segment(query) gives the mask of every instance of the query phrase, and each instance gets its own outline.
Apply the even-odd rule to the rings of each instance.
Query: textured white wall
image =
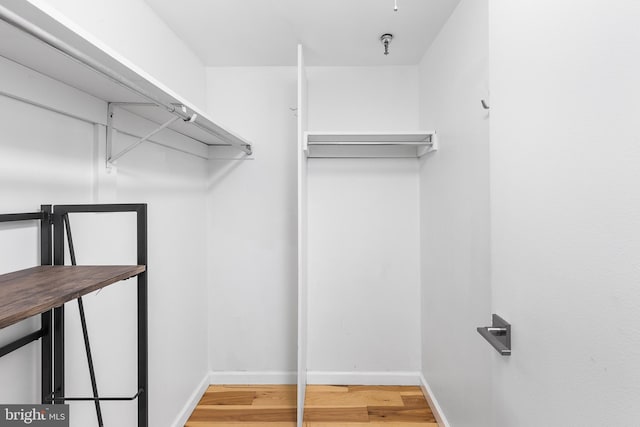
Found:
[[[104,150],[104,128],[56,114],[0,96],[0,125],[4,133],[0,145],[0,196],[3,212],[35,211],[42,202],[51,204],[110,202],[148,203],[149,261],[150,426],[170,426],[207,372],[206,318],[205,213],[206,162],[145,143],[121,159],[116,173],[107,177],[99,153]],[[86,297],[86,308],[100,394],[105,395],[129,395],[135,392],[136,382],[134,285],[127,281]],[[99,224],[95,215],[71,217],[78,259],[82,263],[135,262],[131,232],[135,231],[132,218],[110,218]],[[0,401],[11,403],[39,402],[39,343],[30,345],[0,360]],[[3,273],[38,264],[38,227],[19,224],[1,226],[1,269]],[[3,70],[14,69],[0,81],[0,91],[13,90],[31,84],[41,88],[39,101],[44,104],[53,103],[63,96],[75,99],[75,113],[80,115],[84,109],[95,107],[96,100],[71,88],[64,89],[31,71],[3,60]],[[67,313],[67,390],[70,395],[89,395],[90,387],[76,306],[70,303]],[[104,403],[105,423],[126,427],[137,425],[134,403]],[[72,410],[71,426],[87,426],[96,422],[91,403],[77,403]],[[29,320],[0,331],[2,345],[37,326],[38,321]],[[119,135],[118,144],[131,143],[133,139]]]
[[[423,59],[420,66],[420,116],[422,128],[437,130],[442,149],[423,158],[420,171],[422,292],[422,365],[424,375],[452,426],[492,427],[490,405],[491,386],[490,359],[493,349],[477,334],[475,327],[490,323],[489,221],[489,114],[481,108],[480,99],[488,96],[488,39],[487,0],[462,0]]]
[[[61,18],[69,21],[104,44],[201,109],[206,111],[206,75],[204,65],[191,49],[175,34],[144,0],[121,0],[99,1],[67,0],[28,0],[31,3],[57,18]]]
[[[415,159],[311,159],[308,164],[308,189],[309,371],[316,373],[372,373],[418,371],[420,366],[419,329],[419,267],[418,164]],[[309,129],[313,131],[377,131],[414,130],[418,128],[417,112],[418,102],[417,67],[311,67],[307,69],[309,91]],[[309,382],[322,381],[322,377],[315,375]]]
[[[289,373],[285,380],[295,383],[297,364],[297,149],[296,118],[290,108],[296,108],[296,67],[226,67],[208,69],[208,101],[211,113],[254,143],[255,160],[241,161],[214,160],[210,162],[208,193],[208,229],[209,251],[207,263],[209,270],[209,326],[210,368],[214,371],[245,371],[250,373],[269,371],[278,374],[277,381],[283,381],[282,373]]]
[[[627,0],[574,2],[518,1],[490,2],[491,94],[491,176],[493,308],[513,324],[513,355],[509,358],[494,357],[496,426],[538,426],[541,407],[547,424],[557,426],[637,425],[640,414],[640,263],[640,143],[637,126],[640,109],[640,58],[636,53],[640,42],[640,3]]]

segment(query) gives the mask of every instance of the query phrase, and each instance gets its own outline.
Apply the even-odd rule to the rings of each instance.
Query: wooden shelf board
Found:
[[[40,266],[5,274],[0,276],[0,329],[8,326],[35,315],[40,314],[74,299],[112,284],[135,276],[145,271],[145,266],[137,266]]]

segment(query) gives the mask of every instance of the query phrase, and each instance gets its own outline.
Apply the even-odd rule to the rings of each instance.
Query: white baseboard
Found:
[[[420,384],[424,394],[440,427],[451,427],[447,420],[430,387],[425,379],[424,375],[420,374]]]
[[[172,423],[172,427],[184,427],[190,416],[194,410],[207,389],[209,385],[209,374],[206,374],[203,379],[196,388],[187,401],[187,402],[176,418],[174,422]]]
[[[207,373],[191,395],[171,426],[174,427],[183,427],[186,423],[209,386],[213,384],[296,384],[297,380],[297,376],[295,372],[282,372],[272,371],[258,372],[230,371],[220,372],[212,371]]]
[[[277,371],[211,371],[209,374],[209,383],[212,384],[297,384],[297,372]]]
[[[307,384],[334,385],[420,385],[420,372],[401,371],[391,372],[337,372],[307,371]]]
[[[440,427],[451,427],[444,414],[425,378],[420,372],[408,372],[404,371],[392,372],[330,372],[308,371],[307,376],[307,384],[356,385],[420,385]],[[297,384],[297,376],[295,372],[275,371],[226,371],[222,372],[210,371],[203,379],[196,388],[181,411],[172,424],[172,427],[183,427],[210,384]]]

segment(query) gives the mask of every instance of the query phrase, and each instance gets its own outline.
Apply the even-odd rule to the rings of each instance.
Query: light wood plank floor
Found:
[[[435,418],[419,386],[312,386],[307,386],[304,416],[305,427],[438,427]]]
[[[296,427],[296,385],[212,385],[207,390],[184,427]]]
[[[304,427],[438,427],[433,414],[419,387],[409,386],[308,386],[306,394]],[[185,427],[296,427],[296,385],[220,385],[210,386],[191,416]]]

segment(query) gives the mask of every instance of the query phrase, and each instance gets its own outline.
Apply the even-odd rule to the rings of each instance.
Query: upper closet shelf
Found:
[[[11,2],[11,10],[0,4],[0,56],[8,59],[126,110],[158,124],[158,132],[166,127],[208,147],[213,146],[233,146],[250,155],[252,151],[251,143],[211,120],[202,112],[143,71],[60,16],[53,17],[26,1]]]
[[[414,132],[372,133],[342,132],[305,132],[305,151],[308,158],[417,158],[431,151],[437,150],[437,141],[435,132],[418,131]]]

